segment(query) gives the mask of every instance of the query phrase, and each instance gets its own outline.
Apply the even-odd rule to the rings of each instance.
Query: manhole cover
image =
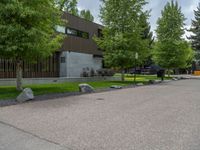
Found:
[[[104,98],[97,98],[97,100],[104,100]]]

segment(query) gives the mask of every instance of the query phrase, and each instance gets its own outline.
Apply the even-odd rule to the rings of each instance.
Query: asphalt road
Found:
[[[53,100],[29,103],[13,106],[0,108],[0,150],[200,150],[200,80],[184,80],[182,81],[176,81],[161,85],[140,87],[138,88],[126,89],[108,92],[70,97]]]

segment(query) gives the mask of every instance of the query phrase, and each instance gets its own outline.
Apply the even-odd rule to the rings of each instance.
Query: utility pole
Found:
[[[139,56],[137,52],[135,54],[135,66],[134,79],[134,84],[136,87],[136,73],[137,61]]]

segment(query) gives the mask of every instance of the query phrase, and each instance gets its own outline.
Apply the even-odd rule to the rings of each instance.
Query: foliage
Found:
[[[103,37],[95,39],[100,48],[104,50],[104,54],[105,62],[106,66],[111,67],[119,68],[123,70],[128,67],[133,67],[135,60],[135,53],[137,52],[139,55],[139,61],[138,63],[143,61],[147,57],[148,45],[148,40],[142,38],[144,30],[141,26],[140,21],[141,14],[148,15],[143,12],[143,7],[146,3],[145,0],[128,0],[118,1],[108,0],[104,0],[101,8],[101,19],[105,27],[103,30]]]
[[[192,50],[187,42],[182,40],[178,41],[173,41],[167,40],[169,41],[165,41],[165,43],[163,43],[159,41],[155,44],[154,55],[154,61],[158,63],[161,67],[169,69],[179,68],[183,68],[190,67],[188,66],[192,64],[191,63],[193,56],[193,50]]]
[[[55,0],[56,2],[56,3],[60,9],[61,10],[63,10],[73,15],[78,16],[79,14],[77,6],[77,0]]]
[[[154,61],[162,67],[169,69],[180,68],[184,68],[188,66],[188,62],[191,58],[193,56],[193,52],[191,49],[189,44],[182,38],[184,34],[184,22],[185,18],[181,11],[181,8],[179,7],[177,2],[172,1],[167,3],[162,12],[162,14],[161,18],[159,18],[157,23],[158,25],[156,32],[157,34],[157,42],[155,45],[154,57]]]
[[[192,25],[190,30],[192,33],[191,37],[188,38],[190,39],[192,43],[192,47],[196,52],[196,59],[200,60],[200,4],[199,2],[199,6],[198,6],[196,11],[194,11],[195,17],[194,21],[193,19],[192,21]]]
[[[80,17],[89,21],[94,21],[94,18],[90,11],[91,10],[82,10],[79,12],[77,5],[77,0],[56,0],[56,3],[60,9],[61,10],[63,10],[73,15]]]
[[[151,31],[151,27],[149,22],[148,21],[150,12],[147,11],[143,13],[140,16],[140,25],[142,29],[142,39],[147,41],[148,43],[148,53],[149,55],[147,59],[145,60],[144,65],[151,66],[149,65],[153,64],[152,56],[153,54],[153,47],[154,41],[153,32]]]
[[[14,0],[4,0],[0,2],[0,34],[1,32],[0,41],[0,55],[4,57],[14,59],[31,60],[36,57],[47,56],[57,49],[60,45],[59,41],[62,39],[60,35],[56,35],[54,29],[55,25],[61,24],[60,17],[60,13],[56,7],[53,7],[54,1],[52,0],[38,0],[37,2],[33,1],[25,0],[18,1]]]
[[[35,1],[25,0],[0,0],[0,34],[1,32],[0,41],[0,57],[11,59],[20,65],[17,65],[18,71],[22,70],[20,69],[23,61],[34,61],[38,58],[49,56],[54,51],[60,47],[63,38],[61,35],[55,34],[55,26],[62,23],[60,17],[61,15],[59,10],[56,6],[54,0],[39,0]]]
[[[81,10],[80,13],[80,17],[85,19],[89,21],[94,21],[94,17],[93,16],[89,10]]]

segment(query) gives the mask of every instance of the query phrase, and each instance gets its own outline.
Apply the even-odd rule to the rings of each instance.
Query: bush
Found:
[[[165,73],[167,75],[173,75],[174,73],[174,71],[172,70],[166,70]]]
[[[114,70],[110,69],[101,69],[97,70],[98,77],[99,76],[113,76],[115,74]]]

